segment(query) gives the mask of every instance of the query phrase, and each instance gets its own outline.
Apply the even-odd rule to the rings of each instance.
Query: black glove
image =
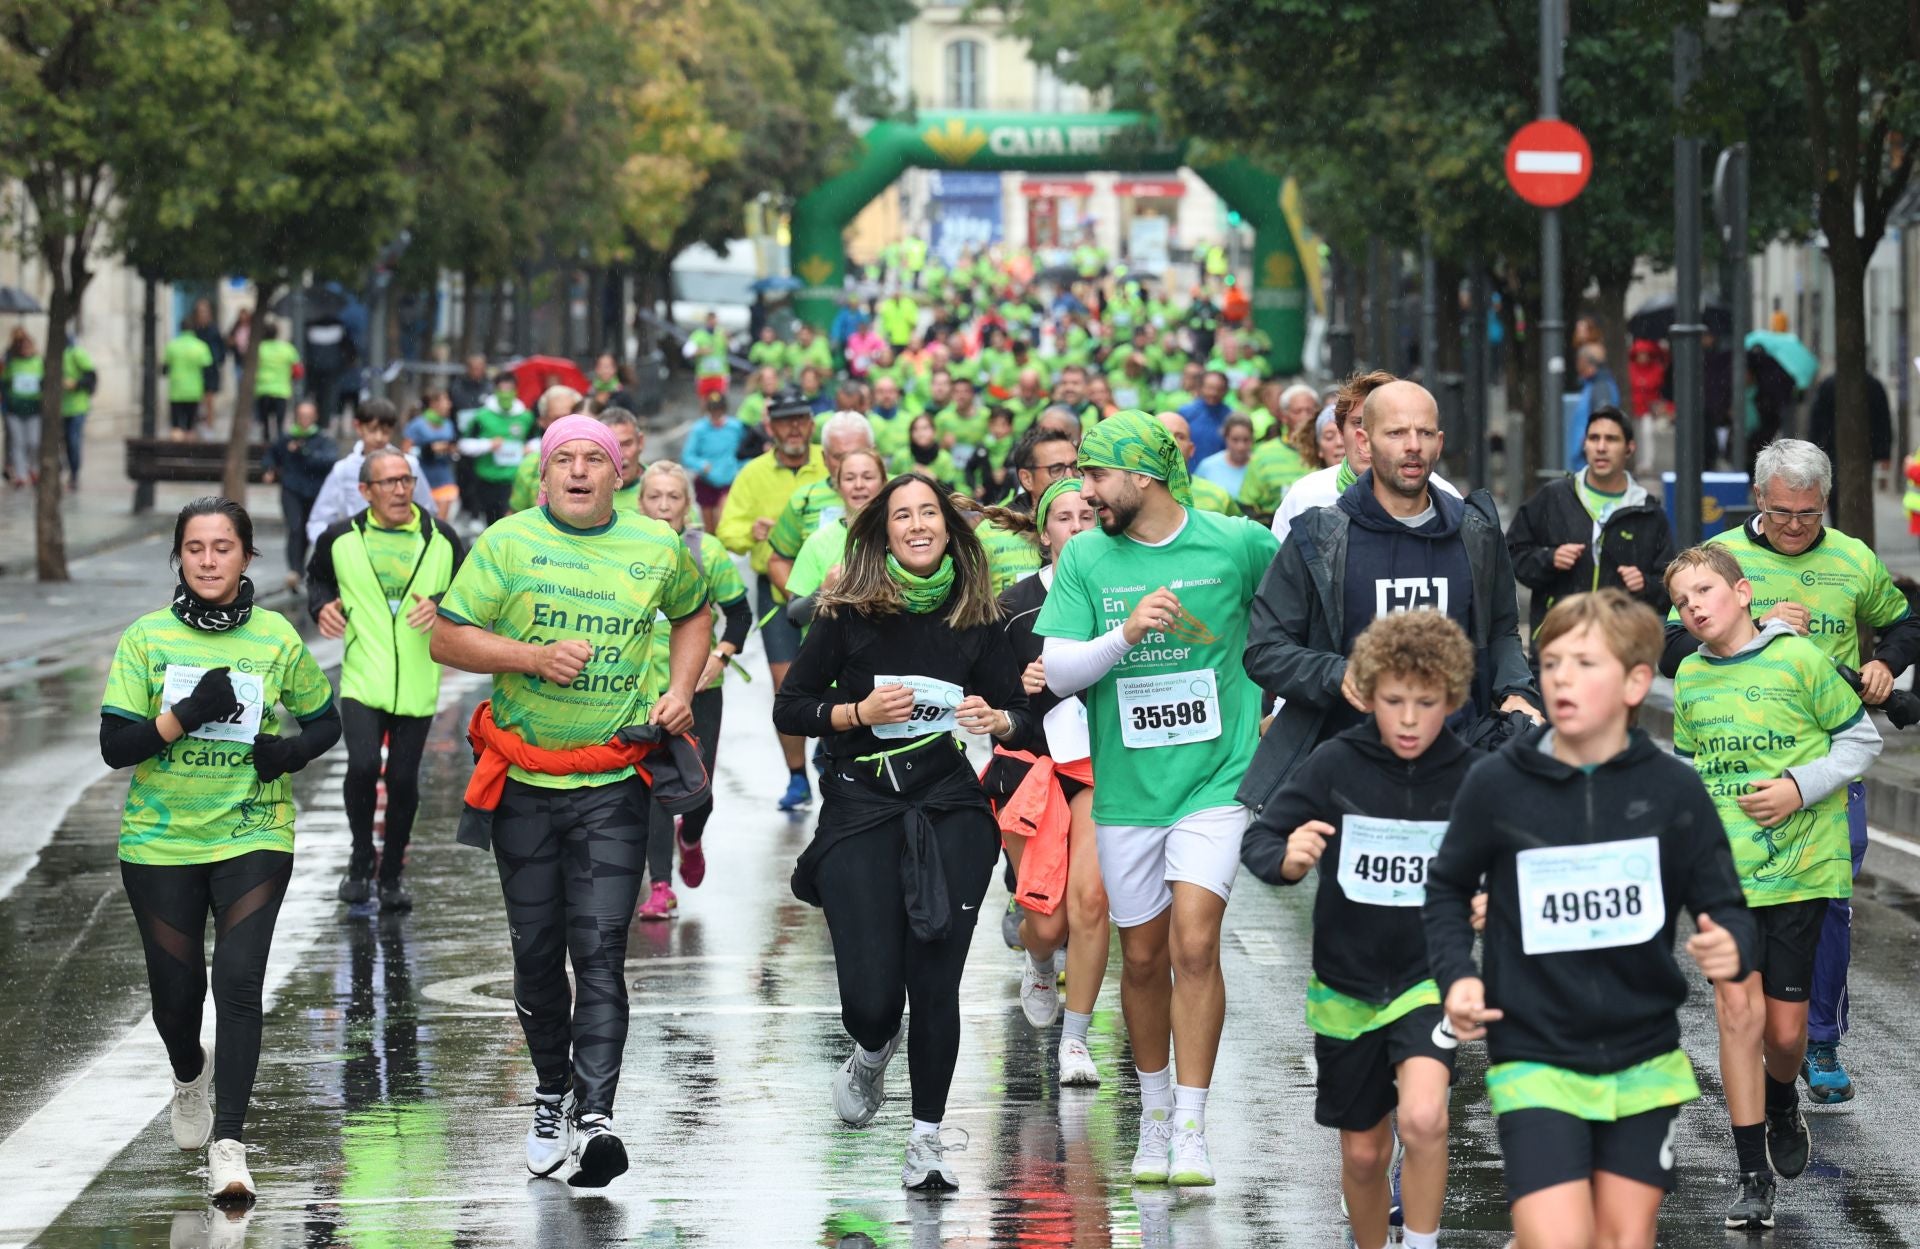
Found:
[[[204,673],[191,694],[175,703],[171,710],[186,732],[191,733],[208,723],[225,720],[237,714],[241,708],[229,678],[230,668],[223,666],[211,669]]]
[[[307,761],[301,757],[299,739],[269,734],[260,734],[254,738],[253,761],[257,773],[262,782],[271,782],[302,768]]]

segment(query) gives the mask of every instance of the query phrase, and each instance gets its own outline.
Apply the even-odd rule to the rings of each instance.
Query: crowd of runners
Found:
[[[131,773],[119,852],[174,1080],[172,1131],[181,1150],[205,1150],[215,1199],[251,1200],[244,1122],[261,1044],[264,959],[294,864],[293,775],[345,736],[352,857],[337,894],[348,908],[409,909],[406,858],[443,665],[492,677],[465,730],[475,760],[457,836],[497,861],[516,1006],[534,1075],[526,1167],[578,1187],[603,1187],[629,1167],[613,1118],[629,1020],[623,961],[632,922],[666,922],[707,873],[704,838],[728,822],[711,791],[726,687],[756,637],[775,688],[772,718],[789,773],[780,808],[818,819],[791,886],[824,913],[851,1051],[821,1092],[848,1126],[875,1123],[902,1046],[911,1098],[901,1183],[916,1191],[959,1188],[946,1100],[963,1042],[960,985],[979,915],[998,872],[1020,1009],[1034,1029],[1059,1029],[1053,1078],[1070,1088],[1104,1080],[1086,1042],[1117,930],[1119,996],[1139,1100],[1133,1183],[1212,1186],[1207,1104],[1228,1003],[1220,934],[1238,872],[1285,887],[1318,870],[1305,1020],[1317,1057],[1315,1121],[1338,1132],[1338,1181],[1358,1249],[1438,1244],[1457,1050],[1484,1038],[1517,1244],[1652,1246],[1681,1108],[1701,1096],[1677,1023],[1689,979],[1675,948],[1680,910],[1693,917],[1684,955],[1712,984],[1735,1185],[1728,1228],[1771,1228],[1777,1183],[1806,1170],[1813,1144],[1799,1100],[1844,1101],[1850,891],[1866,847],[1862,774],[1881,746],[1868,714],[1920,652],[1920,626],[1870,546],[1822,524],[1832,468],[1811,444],[1780,439],[1758,455],[1751,521],[1683,552],[1630,474],[1633,426],[1614,408],[1591,414],[1583,469],[1542,489],[1504,530],[1492,499],[1435,474],[1445,441],[1433,395],[1384,372],[1352,376],[1330,393],[1268,377],[1259,334],[1223,320],[1208,291],[1178,309],[1134,282],[1086,281],[1040,302],[1012,266],[986,256],[908,274],[874,309],[880,348],[849,357],[811,332],[753,343],[746,402],[731,401],[729,344],[712,328],[690,342],[703,410],[678,461],[645,462],[641,426],[610,398],[551,387],[529,411],[503,386],[472,409],[429,398],[428,445],[384,402],[361,405],[354,451],[331,468],[301,525],[308,612],[322,635],[346,641],[336,692],[287,618],[253,601],[254,524],[237,503],[201,499],[178,516],[175,599],[122,635],[102,704],[101,752]],[[435,454],[470,458],[478,536],[422,468]],[[1633,722],[1660,672],[1673,677],[1672,754]],[[212,1051],[198,1041],[209,977],[217,1023]],[[1880,631],[1861,665],[1861,625]]]

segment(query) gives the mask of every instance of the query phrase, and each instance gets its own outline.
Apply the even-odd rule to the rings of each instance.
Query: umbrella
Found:
[[[758,279],[750,285],[749,290],[754,293],[785,293],[803,289],[805,284],[799,279],[791,276],[771,276]]]
[[[1084,280],[1077,267],[1070,265],[1055,265],[1040,271],[1036,278],[1037,282],[1068,286]]]
[[[1664,294],[1649,299],[1630,316],[1628,324],[1629,337],[1662,340],[1669,338],[1675,318],[1674,295]],[[1732,333],[1731,311],[1724,304],[1709,301],[1702,306],[1702,320],[1712,334],[1724,338]]]
[[[8,285],[0,285],[0,314],[39,314],[45,311],[40,302],[29,293],[20,288]]]
[[[511,364],[508,369],[516,379],[518,387],[517,394],[522,403],[532,407],[547,388],[554,385],[569,386],[584,395],[590,388],[589,381],[579,366],[569,359],[555,356],[535,355]]]
[[[1811,385],[1818,372],[1818,359],[1797,337],[1789,333],[1756,330],[1749,333],[1744,342],[1748,350],[1758,347],[1777,363],[1793,378],[1796,388],[1804,390]]]
[[[304,314],[308,319],[321,320],[340,317],[354,300],[339,284],[332,282],[306,288],[300,295],[304,304]],[[294,293],[290,291],[274,302],[270,309],[277,316],[290,317],[293,311]]]

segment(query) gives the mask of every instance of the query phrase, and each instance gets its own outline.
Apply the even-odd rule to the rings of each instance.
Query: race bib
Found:
[[[21,373],[12,377],[9,384],[14,393],[23,396],[39,395],[42,388],[42,376],[38,374],[31,374]]]
[[[1213,669],[1199,669],[1186,672],[1119,678],[1116,682],[1122,741],[1128,748],[1151,748],[1213,740],[1222,734],[1217,683]]]
[[[823,508],[820,513],[818,528],[824,529],[845,517],[845,510],[843,506],[834,505]]]
[[[1077,697],[1070,697],[1057,705],[1042,719],[1050,754],[1056,763],[1072,763],[1090,757],[1090,741],[1087,712],[1084,702]]]
[[[1342,817],[1337,879],[1345,895],[1356,903],[1395,907],[1416,907],[1424,904],[1428,868],[1446,832],[1447,821],[1413,821],[1377,818],[1351,814]]]
[[[498,466],[507,467],[517,466],[526,456],[526,444],[508,438],[492,452],[493,460]]]
[[[1523,850],[1516,855],[1518,894],[1522,915],[1523,950],[1529,956],[1636,945],[1657,936],[1666,922],[1658,838],[1646,837],[1577,846]]]
[[[898,676],[876,675],[873,681],[875,688],[896,684],[905,686],[913,692],[915,701],[908,719],[903,722],[871,726],[874,736],[881,739],[900,739],[920,737],[928,734],[953,731],[955,727],[955,710],[965,695],[959,686],[938,679],[916,676]]]
[[[261,678],[256,675],[230,670],[228,676],[239,705],[238,710],[224,720],[208,722],[188,735],[197,739],[251,744],[260,730],[264,701],[264,686]],[[165,671],[160,710],[169,711],[175,703],[191,695],[206,672],[205,668],[170,664]]]

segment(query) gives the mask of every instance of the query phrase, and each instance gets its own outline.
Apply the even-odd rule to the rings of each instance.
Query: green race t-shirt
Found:
[[[827,521],[843,517],[846,511],[845,504],[829,480],[817,480],[801,487],[793,493],[769,534],[768,541],[773,553],[788,560],[795,559],[808,539]]]
[[[1266,516],[1276,512],[1291,486],[1315,469],[1284,437],[1258,444],[1250,459],[1241,492],[1241,502],[1252,511]]]
[[[1187,509],[1187,522],[1173,538],[1156,547],[1094,529],[1078,534],[1064,546],[1045,605],[1033,627],[1044,636],[1090,641],[1121,624],[1145,595],[1164,586],[1180,598],[1182,619],[1166,633],[1150,633],[1085,693],[1096,777],[1094,816],[1099,823],[1164,827],[1197,810],[1232,805],[1257,743],[1262,696],[1243,668],[1250,602],[1279,545],[1270,530],[1250,521]]]
[[[843,518],[823,525],[806,541],[794,562],[788,580],[788,592],[795,598],[803,597],[823,587],[827,573],[843,560],[848,538],[847,522]]]
[[[163,350],[163,366],[167,376],[169,403],[199,402],[205,394],[205,380],[203,370],[212,367],[213,357],[205,342],[195,335],[183,332],[169,341]]]
[[[416,507],[409,523],[397,529],[387,529],[371,518],[364,531],[366,552],[383,593],[396,615],[411,609],[411,604],[400,601],[421,557],[420,512]]]
[[[124,809],[119,846],[120,860],[141,865],[194,865],[221,861],[259,850],[293,852],[295,811],[290,777],[262,783],[253,765],[253,737],[281,732],[276,703],[303,720],[322,713],[332,701],[332,687],[290,623],[279,613],[256,606],[244,624],[223,634],[193,629],[165,609],[140,617],[120,636],[102,699],[102,711],[134,721],[153,719],[192,689],[205,669],[226,666],[242,709],[237,720],[206,725],[134,767]]]
[[[299,359],[298,351],[292,344],[278,339],[269,339],[261,342],[258,350],[256,392],[258,397],[287,399],[292,397],[292,372]]]
[[[1780,602],[1796,602],[1808,608],[1810,639],[1835,663],[1857,668],[1859,661],[1859,619],[1879,629],[1906,618],[1909,604],[1872,548],[1860,540],[1827,527],[1814,545],[1798,556],[1786,556],[1754,540],[1748,526],[1714,535],[1708,541],[1726,545],[1753,586],[1752,615],[1757,619]],[[1669,624],[1681,624],[1676,608],[1667,617]]]
[[[974,531],[986,554],[993,592],[996,598],[1010,586],[1024,577],[1038,571],[1044,562],[1033,538],[1005,529],[990,521],[982,521]]]
[[[1848,728],[1865,713],[1858,696],[1840,679],[1831,662],[1811,639],[1776,634],[1761,649],[1722,659],[1696,652],[1684,658],[1675,676],[1673,731],[1675,753],[1691,761],[1711,794],[1727,833],[1748,905],[1756,907],[1817,898],[1848,898],[1852,887],[1845,786],[1795,813],[1779,826],[1763,830],[1736,802],[1756,780],[1781,778],[1789,768],[1822,759],[1830,753],[1832,735]]]
[[[562,524],[543,506],[508,516],[482,532],[440,604],[440,613],[456,623],[476,625],[511,639],[536,644],[578,639],[594,646],[594,655],[572,684],[562,687],[520,672],[495,674],[491,690],[495,720],[535,746],[560,749],[604,744],[622,727],[644,722],[660,691],[652,681],[651,638],[659,615],[681,620],[707,602],[704,579],[680,537],[664,524],[629,511],[617,511],[604,526],[580,531]],[[508,776],[539,788],[568,789],[615,782],[633,775],[631,767],[597,774],[553,775],[526,773],[515,766]]]
[[[1613,512],[1625,499],[1626,491],[1612,492],[1601,491],[1591,485],[1587,471],[1583,470],[1575,475],[1576,491],[1584,507],[1597,525],[1604,525]]]
[[[701,533],[696,566],[700,567],[707,600],[717,609],[745,598],[747,590],[736,566],[721,543],[713,535]],[[652,658],[656,671],[654,677],[656,690],[664,692],[668,685],[670,672],[670,620],[661,612],[654,632]],[[722,629],[722,619],[716,610],[713,621],[713,640],[717,643]],[[716,688],[726,679],[724,671],[708,688]]]

